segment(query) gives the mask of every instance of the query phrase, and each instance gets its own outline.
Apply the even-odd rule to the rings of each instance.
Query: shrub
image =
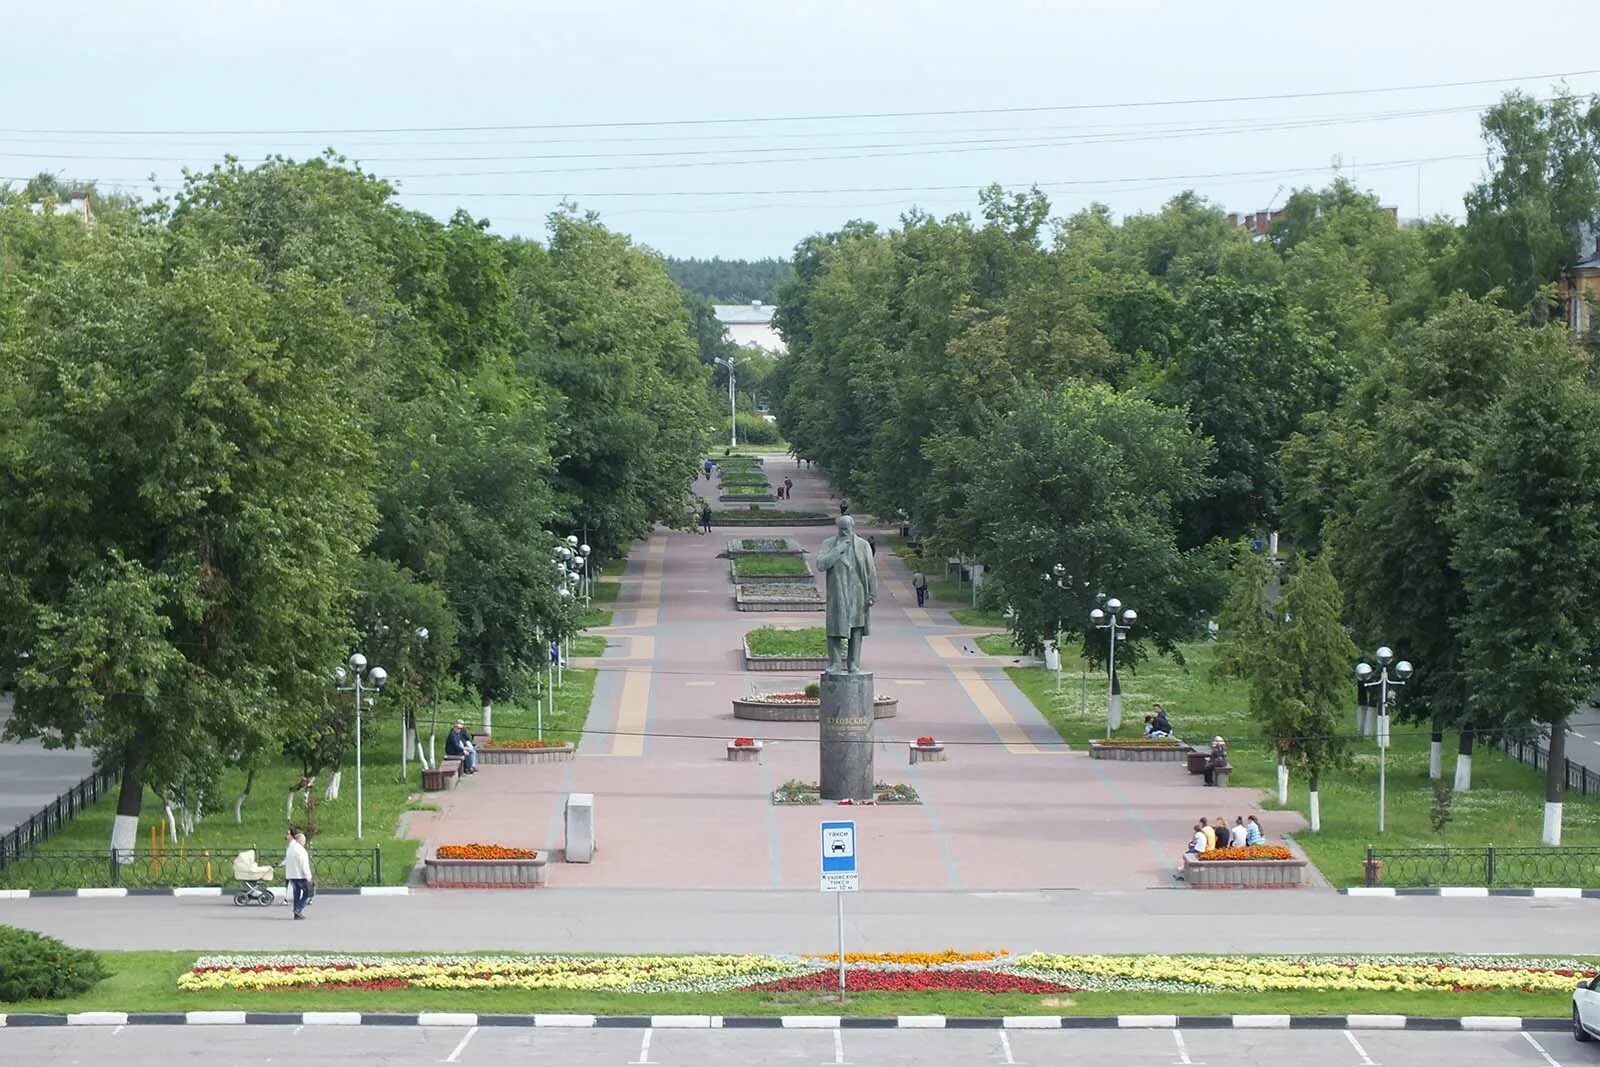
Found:
[[[812,699],[820,699],[820,683],[810,683],[805,687],[804,692],[805,696]]]
[[[740,413],[736,419],[738,440],[743,444],[764,445],[774,445],[782,443],[782,437],[775,423],[770,423],[759,416]],[[723,437],[726,437],[727,424],[723,423]]]
[[[100,956],[93,951],[70,948],[59,940],[8,926],[0,926],[0,1003],[30,1000],[60,999],[84,993],[107,975]]]

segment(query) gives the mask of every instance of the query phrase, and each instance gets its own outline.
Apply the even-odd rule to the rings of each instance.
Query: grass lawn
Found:
[[[976,628],[1004,628],[1008,625],[1004,617],[996,611],[966,607],[951,610],[951,619],[959,625]],[[1009,633],[991,636],[1003,637],[1008,643],[1011,639]]]
[[[986,654],[996,656],[1019,656],[1023,654],[1023,650],[1015,644],[1010,633],[980,635],[975,640],[975,644]]]
[[[735,577],[805,576],[808,572],[803,557],[788,555],[750,555],[737,558],[733,566]]]
[[[316,816],[320,828],[312,850],[382,849],[382,882],[403,885],[415,861],[421,841],[395,837],[403,812],[424,807],[420,764],[411,759],[405,779],[401,775],[399,722],[384,715],[381,695],[378,715],[364,732],[363,775],[364,839],[355,839],[354,752],[346,760],[339,799],[322,801],[323,780],[318,781]],[[209,884],[231,884],[231,858],[240,848],[255,847],[265,862],[281,862],[288,790],[299,778],[299,767],[281,759],[259,770],[239,825],[233,820],[231,802],[243,785],[244,773],[231,767],[222,774],[222,793],[230,802],[228,808],[207,814],[180,847],[187,858],[209,852],[214,860]],[[61,888],[104,882],[85,882],[80,864],[51,863],[51,858],[74,852],[108,853],[116,789],[40,846],[36,865],[25,860],[0,875],[0,885],[10,888]],[[552,712],[546,708],[544,737],[576,742],[592,702],[596,670],[567,669]],[[515,738],[535,736],[538,715],[532,703],[499,703],[494,708],[495,735]],[[481,722],[481,709],[474,701],[441,702],[434,751],[442,754],[445,735],[456,717],[475,729]],[[200,860],[172,865],[163,884],[208,884]],[[164,816],[158,797],[147,792],[141,824],[140,853],[148,851],[150,827]],[[598,655],[604,652],[604,638],[583,636],[575,642],[574,655]],[[430,735],[431,713],[421,713],[418,726],[425,747]],[[137,868],[125,868],[123,884],[138,884]],[[168,845],[168,856],[178,856],[180,846]],[[336,885],[331,867],[322,878]],[[300,820],[298,805],[292,820]]]
[[[624,573],[628,561],[625,556],[619,558],[607,560],[599,566],[599,574],[604,577],[614,578],[619,577]]]
[[[841,1014],[837,998],[821,993],[611,993],[565,990],[463,990],[179,991],[177,981],[199,955],[192,952],[104,952],[110,976],[85,994],[67,999],[6,1004],[7,1012],[33,1012],[243,1010],[257,1011],[356,1010],[371,1012],[459,1011],[481,1013],[566,1013],[648,1015],[707,1014],[724,1015]],[[946,1016],[1176,1014],[1409,1014],[1439,1016],[1507,1015],[1531,1018],[1566,1016],[1570,1011],[1569,994],[1498,992],[1275,992],[1175,993],[1124,991],[1040,995],[957,992],[874,992],[849,994],[842,1012],[853,1015],[942,1014]]]
[[[1378,755],[1374,739],[1352,740],[1353,764],[1349,770],[1324,774],[1320,785],[1321,831],[1296,833],[1295,839],[1334,886],[1361,885],[1366,847],[1539,846],[1543,808],[1542,775],[1498,752],[1481,747],[1474,750],[1472,791],[1454,795],[1452,819],[1442,839],[1430,829],[1431,784],[1427,776],[1429,734],[1423,729],[1394,727],[1387,759],[1386,834],[1376,834]],[[1236,681],[1213,682],[1206,676],[1216,653],[1209,641],[1183,645],[1186,667],[1159,656],[1140,665],[1137,672],[1122,670],[1123,724],[1116,737],[1139,736],[1143,717],[1156,702],[1164,704],[1180,738],[1205,743],[1217,733],[1227,738],[1234,771],[1230,785],[1262,789],[1264,811],[1276,808],[1276,758],[1249,716],[1247,688]],[[1072,659],[1063,662],[1062,689],[1057,693],[1054,672],[1041,667],[1007,667],[1007,673],[1069,743],[1080,747],[1105,735],[1106,686],[1103,674]],[[1572,846],[1600,847],[1600,799],[1569,793],[1564,810],[1563,843]],[[1300,776],[1290,780],[1289,808],[1307,814],[1306,780]],[[1586,876],[1567,871],[1548,884],[1600,886],[1599,867]],[[1195,816],[1212,815],[1213,802],[1197,789]],[[1150,764],[1151,774],[1185,774],[1180,764]],[[1454,736],[1447,738],[1444,775],[1452,776]],[[1174,827],[1174,855],[1186,827]],[[1352,706],[1345,728],[1355,734],[1355,714]],[[1270,837],[1275,835],[1269,814],[1262,819]],[[1246,812],[1214,812],[1232,817]]]
[[[784,629],[768,626],[749,631],[745,636],[752,655],[807,657],[827,656],[825,629],[821,627],[812,627],[793,629]]]

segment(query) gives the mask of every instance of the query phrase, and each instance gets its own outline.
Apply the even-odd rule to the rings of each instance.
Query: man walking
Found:
[[[919,570],[914,570],[911,580],[911,583],[916,595],[917,603],[919,607],[925,606],[927,593],[927,580],[924,574]]]
[[[708,503],[702,507],[700,514],[701,534],[710,534],[712,527],[712,510]]]
[[[291,889],[293,918],[297,920],[303,919],[313,877],[308,851],[302,842],[299,828],[292,828],[288,831],[286,852],[284,862],[285,877]]]

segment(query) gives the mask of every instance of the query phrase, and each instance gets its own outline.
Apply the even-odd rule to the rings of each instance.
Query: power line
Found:
[[[158,136],[277,136],[345,134],[390,134],[648,128],[796,122],[851,121],[874,119],[939,118],[974,115],[1035,114],[1319,99],[1412,92],[1570,78],[1600,74],[1600,68],[1507,77],[1486,78],[1352,89],[1317,90],[1262,94],[1106,102],[976,108],[653,120],[381,127],[345,127],[285,129],[161,129],[123,130],[99,128],[0,128],[0,133],[25,134]]]

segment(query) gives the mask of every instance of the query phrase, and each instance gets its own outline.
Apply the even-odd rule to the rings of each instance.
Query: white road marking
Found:
[[[1572,735],[1581,738],[1585,738],[1585,735],[1575,730],[1568,730]]]
[[[837,1028],[833,1031],[834,1041],[835,1058],[833,1062],[839,1065],[846,1064],[844,1046],[842,1035],[842,1030]]]
[[[631,1061],[632,1064],[648,1064],[652,1062],[648,1057],[653,1031],[647,1028],[643,1032],[639,1057],[636,1061]]]
[[[468,1044],[479,1030],[475,1026],[468,1029],[465,1034],[449,1055],[444,1061],[447,1063],[456,1063]]]
[[[1529,1032],[1523,1030],[1522,1035],[1533,1048],[1542,1056],[1548,1067],[1562,1067],[1533,1037]]]
[[[1343,1033],[1361,1058],[1359,1067],[1376,1067],[1374,1062],[1352,1032],[1346,1029]]]
[[[1187,1051],[1181,1031],[1173,1028],[1172,1032],[1177,1048],[1178,1064],[1190,1067],[1204,1067],[1204,1061],[1193,1061]]]
[[[292,1036],[296,1036],[300,1034],[304,1028],[304,1024],[300,1025],[297,1025],[292,1032]]]
[[[119,1025],[114,1028],[111,1035],[114,1037],[121,1033],[124,1028],[124,1026]]]
[[[1002,1029],[999,1033],[1000,1042],[1005,1064],[1012,1065],[1018,1063],[1014,1058],[1008,1034]]]

